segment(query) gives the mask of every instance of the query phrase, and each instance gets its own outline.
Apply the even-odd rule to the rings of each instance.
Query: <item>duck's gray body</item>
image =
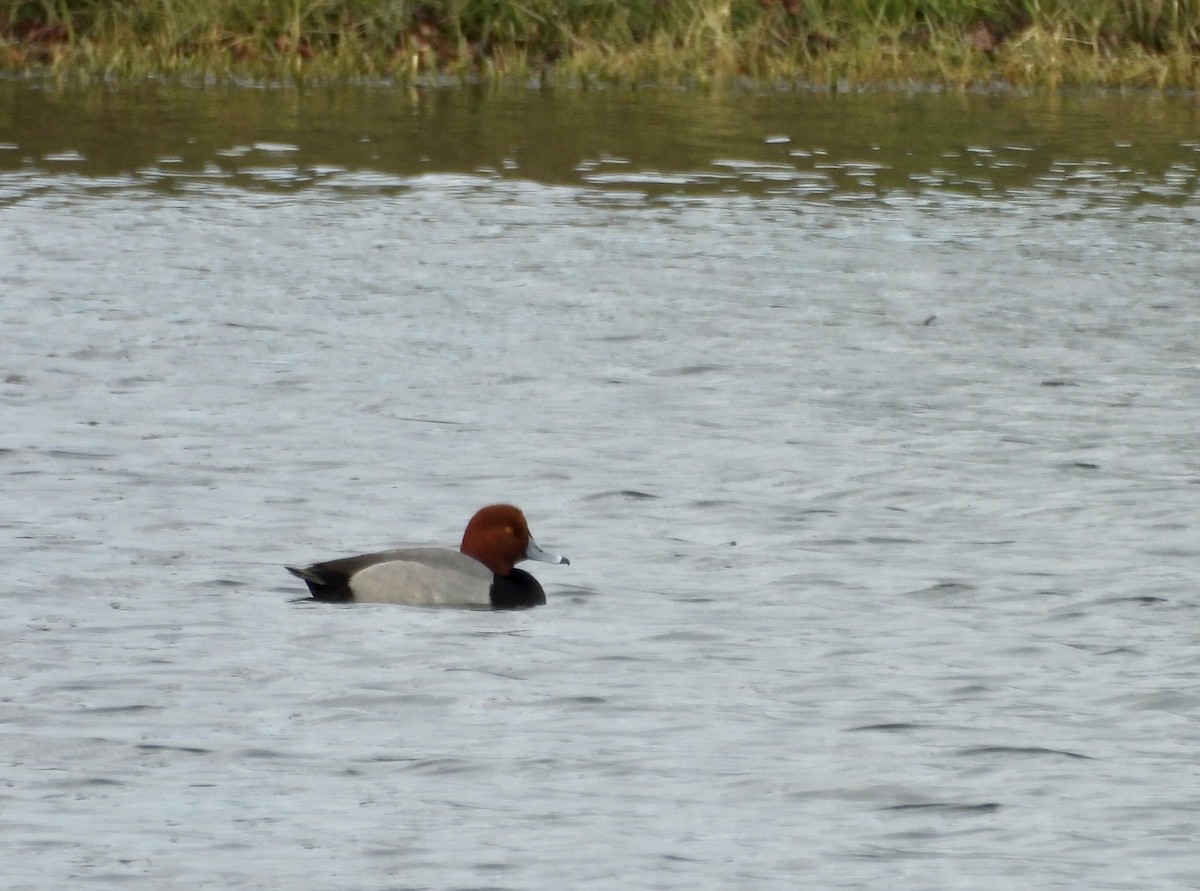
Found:
[[[436,606],[476,608],[513,608],[545,604],[545,593],[534,577],[518,568],[505,577],[498,576],[477,560],[459,552],[441,548],[411,548],[386,551],[348,557],[302,567],[287,567],[290,572],[305,581],[314,599],[344,602],[396,603],[418,606]]]

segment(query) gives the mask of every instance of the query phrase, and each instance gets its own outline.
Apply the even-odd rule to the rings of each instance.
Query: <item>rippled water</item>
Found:
[[[1200,394],[1197,132],[1190,100],[1081,98],[391,94],[385,91],[47,94],[9,83],[0,88],[0,550],[6,567],[0,703],[0,883],[9,888],[1190,888],[1200,886],[1200,672],[1195,518]],[[500,614],[306,603],[281,564],[409,543],[455,543],[474,508],[500,498],[524,506],[540,544],[571,556],[571,567],[534,567],[551,601],[540,610]]]

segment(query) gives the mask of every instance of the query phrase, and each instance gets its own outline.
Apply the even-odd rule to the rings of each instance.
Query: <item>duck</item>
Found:
[[[430,547],[391,550],[346,557],[302,566],[286,566],[287,571],[305,582],[314,600],[332,602],[359,602],[488,609],[522,609],[546,604],[545,592],[535,577],[514,565],[524,560],[570,565],[568,558],[542,550],[533,540],[523,511],[510,504],[493,504],[479,509],[467,524],[459,550]]]

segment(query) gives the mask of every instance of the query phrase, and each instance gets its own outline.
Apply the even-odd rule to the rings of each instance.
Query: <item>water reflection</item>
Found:
[[[210,179],[252,189],[342,188],[403,189],[410,177],[431,173],[465,174],[658,195],[726,193],[862,200],[935,190],[980,197],[1038,195],[1080,196],[1105,203],[1182,203],[1195,195],[1200,154],[1195,99],[1151,96],[1107,97],[892,94],[837,96],[804,94],[708,95],[666,91],[560,92],[354,88],[299,90],[187,90],[161,86],[54,93],[9,80],[0,84],[0,196],[18,200],[46,177],[74,175],[169,191]]]

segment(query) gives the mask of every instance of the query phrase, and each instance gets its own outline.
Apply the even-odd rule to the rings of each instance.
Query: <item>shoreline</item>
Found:
[[[597,3],[572,20],[561,18],[555,0],[528,0],[520,6],[471,0],[464,3],[384,4],[361,0],[319,0],[301,13],[288,0],[257,0],[233,10],[215,0],[197,0],[184,11],[148,0],[133,10],[98,9],[96,4],[64,2],[66,13],[0,1],[0,75],[65,83],[117,83],[153,79],[200,85],[248,84],[313,84],[364,81],[419,86],[431,83],[520,83],[548,86],[678,87],[705,90],[743,87],[834,92],[885,90],[1039,91],[1072,88],[1193,93],[1200,89],[1200,3],[1194,10],[1140,11],[1110,0],[1033,4],[1036,16],[1018,2],[960,5],[954,0],[909,5],[929,8],[868,17],[862,3],[801,0],[661,0],[647,4]]]

